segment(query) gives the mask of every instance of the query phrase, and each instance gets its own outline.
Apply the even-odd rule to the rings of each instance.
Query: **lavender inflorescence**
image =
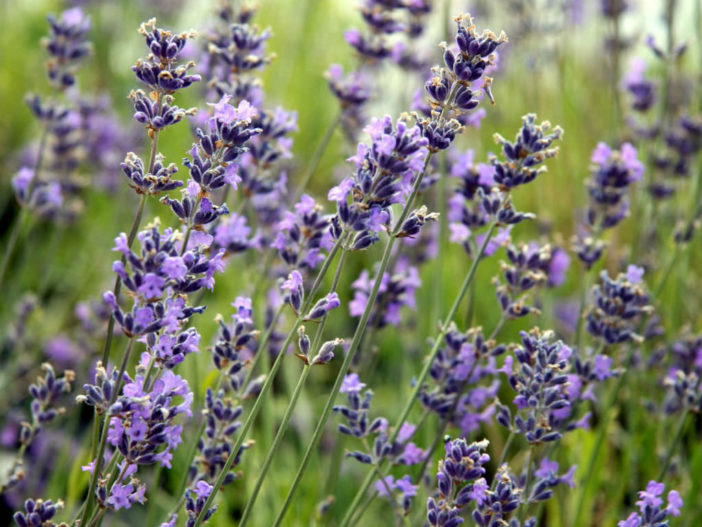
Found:
[[[667,506],[663,507],[663,500],[661,496],[665,488],[664,484],[651,480],[647,485],[646,489],[638,493],[640,499],[636,503],[639,508],[639,513],[633,512],[624,520],[618,521],[618,527],[660,527],[667,526],[668,522],[667,518],[671,516],[675,517],[680,515],[680,510],[683,505],[683,501],[677,490],[671,490],[667,496]]]
[[[513,419],[509,407],[499,404],[497,415],[498,422],[516,433],[522,434],[529,443],[535,444],[546,443],[558,440],[562,435],[557,426],[558,412],[571,406],[567,393],[568,373],[568,363],[562,356],[563,343],[559,341],[554,342],[552,333],[548,332],[542,333],[536,329],[529,333],[521,332],[522,346],[515,347],[514,354],[518,364],[505,369],[511,387],[517,394],[513,401],[517,408],[517,412]]]
[[[366,249],[378,240],[378,232],[389,229],[390,219],[390,206],[395,203],[404,201],[403,194],[407,192],[417,174],[422,171],[428,142],[422,135],[418,126],[410,127],[401,119],[394,125],[389,115],[381,119],[375,119],[366,129],[372,141],[371,147],[360,142],[356,155],[350,159],[356,166],[356,172],[329,191],[328,199],[337,203],[337,213],[331,220],[331,233],[335,239],[339,239],[345,231],[355,234],[349,245],[352,250]]]
[[[130,97],[134,106],[134,119],[144,125],[152,136],[154,132],[181,121],[187,114],[192,114],[194,110],[183,109],[174,104],[173,94],[201,80],[200,75],[188,73],[190,69],[195,66],[193,62],[179,63],[180,55],[187,41],[195,37],[195,32],[186,32],[178,34],[156,27],[156,19],[151,19],[140,27],[140,32],[144,37],[150,53],[146,58],[138,60],[132,68],[138,80],[149,88],[149,94],[139,89],[131,92]]]
[[[640,284],[632,281],[624,274],[620,274],[616,279],[612,279],[607,272],[603,271],[600,276],[601,284],[593,287],[594,304],[587,314],[587,330],[595,338],[607,345],[611,345],[629,341],[639,342],[643,340],[642,336],[636,333],[639,321],[645,316],[652,313],[648,295]]]
[[[495,169],[493,177],[496,184],[507,191],[535,180],[537,176],[545,171],[545,167],[534,168],[541,164],[547,159],[557,155],[558,149],[552,146],[553,142],[561,139],[564,131],[557,125],[550,134],[551,125],[547,120],[539,125],[535,124],[536,114],[527,114],[523,119],[522,127],[517,134],[514,142],[510,142],[498,134],[495,135],[495,142],[501,145],[504,161],[500,161],[495,157],[491,157],[490,161]]]
[[[495,359],[505,353],[506,346],[486,338],[480,328],[473,328],[463,333],[453,325],[446,334],[444,347],[440,348],[429,372],[435,386],[423,386],[418,399],[426,409],[436,413],[442,420],[451,423],[460,428],[466,436],[481,425],[480,423],[490,421],[494,412],[493,400],[495,399],[497,384],[493,382],[486,387],[480,384],[483,379],[493,379],[497,371]]]
[[[335,383],[347,402],[335,406],[331,393],[275,525],[280,525],[332,411],[342,419],[337,431],[360,442],[345,454],[371,469],[340,525],[362,523],[364,498],[380,497],[391,503],[397,522],[414,523],[414,499],[425,491],[427,525],[455,527],[469,520],[482,527],[536,527],[545,517],[533,507],[553,497],[559,484],[574,487],[575,466],[560,472],[562,435],[591,426],[583,406],[595,405],[600,433],[576,510],[590,499],[587,484],[627,370],[667,368],[661,375],[631,379],[630,389],[651,388],[646,407],[677,415],[678,427],[659,470],[666,476],[688,419],[702,412],[702,346],[700,336],[684,327],[680,338],[668,338],[668,320],[654,315],[653,304],[676,269],[701,222],[696,164],[702,147],[702,123],[684,105],[681,57],[686,49],[669,34],[668,52],[648,41],[666,69],[663,90],[646,76],[640,62],[622,83],[640,120],[627,120],[638,148],[618,137],[609,144],[600,141],[592,155],[586,210],[572,247],[586,269],[579,316],[589,337],[576,328],[571,348],[549,331],[521,331],[521,343],[511,343],[502,331],[506,322],[551,309],[550,295],[541,299],[541,286],[556,288],[565,283],[570,261],[546,214],[532,243],[512,242],[512,226],[537,216],[515,209],[513,190],[543,177],[545,160],[557,156],[562,129],[527,113],[513,141],[495,133],[498,152],[475,164],[473,150],[459,151],[454,142],[466,126],[480,126],[485,98],[494,104],[491,77],[507,35],[477,30],[470,15],[457,16],[455,41],[442,44],[443,64],[422,80],[427,101],[412,104],[419,113],[369,120],[349,173],[327,192],[335,210],[331,213],[305,188],[338,124],[352,138],[366,122],[364,107],[378,92],[375,79],[388,58],[408,72],[426,71],[427,60],[419,45],[433,5],[426,0],[364,0],[359,10],[368,31],[349,30],[344,36],[361,61],[355,70],[332,65],[326,78],[342,109],[313,157],[303,185],[288,186],[297,113],[266,104],[261,74],[275,56],[268,49],[272,32],[251,24],[255,9],[222,4],[200,55],[201,70],[191,60],[194,31],[176,33],[157,27],[154,18],[139,27],[150,53],[131,68],[142,88],[130,92],[135,120],[146,128],[151,149],[143,159],[114,119],[107,98],[85,98],[76,91],[78,68],[91,53],[90,20],[78,7],[49,18],[48,65],[52,97],[28,96],[27,103],[44,130],[38,148],[27,148],[11,185],[21,206],[20,228],[27,212],[62,223],[73,221],[84,208],[82,190],[93,187],[117,191],[110,175],[126,151],[120,170],[140,201],[131,230],[115,238],[114,287],[99,300],[77,304],[73,321],[83,327],[77,337],[64,327],[50,338],[28,336],[28,318],[34,307],[65,292],[62,283],[42,285],[36,301],[23,305],[3,342],[3,354],[38,349],[63,366],[82,367],[97,338],[104,339],[103,356],[88,373],[76,402],[89,406],[95,419],[89,451],[74,441],[66,447],[71,456],[90,457],[81,469],[90,475],[84,503],[73,511],[72,524],[99,527],[107,515],[153,499],[165,470],[170,469],[186,436],[191,438],[174,504],[160,527],[199,527],[213,518],[216,497],[242,478],[242,455],[255,444],[249,437],[261,409],[266,427],[273,422],[264,397],[278,392],[279,367],[291,352],[305,365],[240,521],[244,526],[284,433],[295,431],[293,410],[312,366],[329,365],[344,342],[326,316],[346,306],[349,278],[341,270],[346,259],[386,238],[388,242],[377,270],[367,263],[351,286],[350,316],[361,318]],[[451,238],[473,259],[451,309],[428,344],[432,347],[395,426],[371,413],[373,393],[349,367],[369,376],[376,362],[353,361],[363,344],[375,349],[378,329],[403,325],[403,308],[413,311],[410,327],[443,312],[446,277],[437,272],[432,310],[415,299],[427,260],[446,257],[445,238]],[[20,447],[0,491],[16,487],[40,496],[60,447],[45,448],[43,427],[64,412],[57,400],[71,388],[72,370],[59,377],[45,364],[45,376],[30,387],[32,422],[20,422],[9,409],[0,443]],[[630,191],[645,175],[637,150],[646,153],[647,191],[657,200],[670,197],[691,175],[690,208],[672,232],[676,245],[668,267],[660,266],[654,250],[641,259],[640,246],[662,232],[656,227],[636,238],[628,258],[641,263],[612,278],[613,261],[603,261],[606,234],[635,210],[650,213]],[[232,262],[248,290],[234,300],[231,322],[216,315],[217,333],[208,349],[214,368],[204,386],[182,370],[200,352],[202,337],[197,325],[217,276]],[[680,493],[671,491],[663,502],[664,484],[651,480],[621,527],[665,526],[683,508]],[[490,334],[474,322],[483,304],[478,265],[503,247],[506,254],[494,279],[500,317]],[[5,498],[19,527],[54,525],[63,502],[38,499],[20,503],[12,492]],[[188,118],[195,141],[182,160],[187,179],[158,150],[162,130]],[[496,422],[510,431],[498,466],[492,469],[487,440],[470,443],[469,436]],[[629,3],[602,1],[601,12],[614,26],[614,71],[626,43],[617,31]],[[176,106],[176,94],[198,83],[208,104],[201,109]],[[598,385],[618,376],[608,407],[598,408]],[[644,268],[662,274],[653,299],[643,282]],[[661,224],[675,215],[664,201],[656,201],[651,213]],[[443,437],[444,451],[435,481],[425,474]],[[142,216],[160,203],[167,216],[142,227]],[[320,503],[318,515],[337,521],[331,495]],[[116,366],[109,354],[113,336],[127,344]],[[419,345],[403,335],[399,347],[412,361]],[[6,376],[19,384],[29,370],[22,360]],[[508,457],[515,440],[527,444],[526,459]],[[588,270],[596,264],[602,271],[589,297]],[[625,417],[617,425],[633,435],[640,423]],[[336,256],[341,256],[331,288],[324,280]],[[455,181],[449,201],[441,178],[448,171]],[[516,395],[504,405],[502,374]],[[441,217],[429,205],[448,212],[448,224],[427,226]],[[262,258],[253,280],[242,270]],[[666,15],[671,32],[675,2],[668,2]],[[411,424],[418,398],[423,416]],[[612,252],[620,269],[627,252]],[[660,119],[650,116],[655,104],[662,104]],[[451,426],[462,434],[457,440],[445,434]],[[330,489],[340,467],[331,464]],[[466,296],[472,297],[460,329]],[[154,465],[153,479],[143,474]]]
[[[14,514],[13,519],[19,527],[33,527],[37,526],[46,527],[52,527],[56,525],[52,520],[64,505],[60,499],[55,503],[51,500],[34,499],[29,499],[24,502],[24,511],[19,511]]]
[[[484,451],[488,445],[487,441],[468,444],[464,439],[456,439],[445,444],[445,458],[439,462],[439,471],[437,475],[437,497],[429,497],[427,503],[427,521],[431,527],[456,527],[465,521],[461,516],[461,509],[473,502],[479,503],[485,500],[488,487],[486,480],[482,477],[487,472],[483,466],[491,459]],[[517,502],[514,507],[510,505],[503,507],[504,512],[508,513],[516,508]]]
[[[346,455],[364,464],[377,465],[384,459],[390,460],[393,464],[408,465],[413,465],[423,461],[425,454],[415,443],[410,441],[417,427],[406,422],[399,431],[395,440],[391,442],[386,418],[378,417],[371,421],[369,415],[370,405],[373,395],[372,390],[366,390],[362,393],[365,386],[360,380],[357,374],[353,373],[346,376],[339,391],[347,395],[348,406],[337,405],[333,407],[333,411],[346,418],[346,424],[338,424],[338,430],[344,434],[361,439],[371,449],[366,451],[359,450],[347,452]],[[373,435],[372,444],[368,442]]]

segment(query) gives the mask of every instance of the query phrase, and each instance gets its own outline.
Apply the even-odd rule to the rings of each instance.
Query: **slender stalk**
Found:
[[[248,520],[251,511],[254,505],[261,487],[275,455],[279,451],[279,446],[284,436],[300,395],[313,366],[305,363],[302,373],[299,378],[272,443],[267,453],[263,464],[259,471],[259,475],[246,505],[239,523],[239,527],[244,527]],[[314,356],[319,350],[325,325],[328,318],[326,314],[321,321],[314,338],[314,342],[312,343],[310,356]],[[343,248],[331,287],[332,291],[336,290],[340,279],[348,252],[345,248]]]
[[[206,425],[205,419],[203,418],[193,438],[194,438],[184,464],[186,470],[177,491],[175,495],[181,497],[166,518],[169,518],[178,512],[184,502],[184,495],[185,489],[188,483],[188,469],[192,464],[197,452],[198,440],[204,432]],[[272,322],[262,335],[258,343],[256,352],[252,361],[249,366],[249,370],[241,386],[241,390],[245,390],[253,377],[253,373],[260,357],[262,355],[270,338],[285,307],[285,304],[281,304],[273,318]],[[223,376],[221,371],[213,390],[218,391],[223,381]]]
[[[266,329],[264,334],[257,347],[257,351],[250,363],[248,371],[242,384],[242,390],[251,382],[255,373],[255,370],[258,364],[267,353],[266,346],[281,316],[285,309],[285,304],[282,302],[274,315],[270,325]]]
[[[415,382],[414,388],[404,407],[389,439],[389,443],[393,443],[396,439],[402,425],[406,420],[417,397],[428,375],[432,364],[449,329],[449,325],[453,319],[475,275],[478,265],[493,234],[497,224],[496,220],[492,220],[479,250],[474,259],[454,302],[442,324],[441,329],[426,360],[422,371]],[[340,527],[346,527],[351,519],[354,509],[358,506],[370,483],[360,487],[342,522]]]
[[[128,248],[132,245],[136,236],[143,214],[144,208],[146,201],[146,195],[142,194],[138,205],[137,212],[131,225],[127,240]],[[114,326],[115,322],[114,317],[110,314],[107,331],[103,345],[102,360],[103,367],[107,368],[114,330]],[[117,275],[113,288],[113,294],[117,300],[121,289],[121,278]],[[126,263],[126,258],[123,254],[121,262]],[[156,141],[158,136],[156,134]]]
[[[94,459],[94,466],[88,489],[88,495],[86,499],[86,505],[81,516],[80,525],[85,525],[94,499],[94,492],[101,469],[107,438],[107,433],[109,426],[109,410],[117,399],[122,385],[124,375],[134,343],[134,338],[130,338],[126,347],[114,389],[111,397],[107,405],[107,410],[104,417],[104,422],[96,457]]]
[[[410,212],[430,163],[434,152],[428,152],[422,171],[418,174],[410,194],[403,208],[387,243],[379,266],[377,274],[366,303],[364,311],[356,327],[350,348],[347,352],[319,420],[306,450],[286,499],[273,525],[279,526],[288,508],[319,440],[331,412],[333,404],[341,384],[359,347],[369,317],[378,294],[383,275],[387,269],[393,248],[403,224]],[[447,101],[438,119],[442,121],[460,84],[456,83],[448,97]]]
[[[91,522],[90,521],[89,527],[93,527],[97,526],[103,517],[106,512],[107,508],[101,508],[99,512]]]
[[[516,436],[516,434],[511,430],[504,445],[499,459],[497,465],[498,469],[504,464],[507,458],[508,452]],[[495,484],[497,480],[493,479],[493,484]]]
[[[619,377],[602,411],[602,420],[596,440],[587,462],[585,474],[580,485],[580,491],[573,518],[573,525],[578,525],[580,521],[589,484],[592,477],[597,459],[605,437],[608,426],[611,411],[627,376],[629,365],[635,348],[631,345],[625,364],[626,368]]]
[[[231,451],[215,482],[214,487],[192,527],[198,527],[202,524],[207,511],[211,506],[218,491],[222,486],[223,482],[244,442],[245,437],[257,416],[265,397],[272,386],[275,377],[281,365],[286,350],[291,343],[305,315],[312,304],[313,299],[323,280],[336,253],[340,247],[345,237],[341,236],[327,256],[300,310],[299,314],[281,347],[281,351],[276,358],[258,396],[255,401],[244,424],[239,431],[236,442]]]
[[[246,525],[255,502],[266,475],[285,433],[296,404],[306,381],[312,369],[312,365],[304,365],[303,369],[292,395],[276,434],[260,469],[259,475],[253,488],[239,523],[239,527],[242,527]]]
[[[22,204],[17,218],[12,228],[8,242],[4,252],[2,261],[0,264],[0,286],[2,286],[7,268],[13,253],[24,223],[25,223],[29,213],[29,206],[34,188],[39,177],[45,149],[49,133],[49,127],[47,124],[42,131],[38,148],[37,159],[34,170],[34,174],[28,185],[26,192],[26,203]]]
[[[527,514],[529,502],[529,494],[531,483],[532,476],[532,472],[531,468],[532,466],[533,446],[530,446],[527,454],[526,469],[527,469],[525,485],[523,495],[523,501],[520,508],[519,517],[520,524],[523,525]]]
[[[341,122],[341,112],[335,118],[328,126],[323,137],[314,152],[300,183],[297,187],[298,190],[295,193],[292,202],[296,202],[300,197],[311,181],[317,167],[333,136],[334,132]]]
[[[688,410],[685,406],[682,410],[681,416],[678,419],[673,438],[668,447],[658,476],[657,481],[662,482],[665,478],[674,452],[681,438],[687,421]]]
[[[427,451],[418,476],[417,481],[422,481],[429,463],[436,449],[441,441],[455,411],[461,398],[470,386],[470,381],[477,366],[479,360],[475,360],[470,369],[466,377],[467,381],[462,390],[457,393],[448,414],[448,418],[442,420],[434,439],[430,447]],[[506,318],[503,313],[488,339],[491,340],[495,338],[504,326]],[[471,294],[474,290],[475,282],[472,282],[470,288]]]

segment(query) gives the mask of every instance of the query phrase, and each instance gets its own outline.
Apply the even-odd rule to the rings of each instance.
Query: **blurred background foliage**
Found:
[[[463,11],[474,13],[479,28],[504,29],[510,36],[492,86],[497,105],[489,107],[479,130],[469,129],[460,139],[462,147],[475,149],[477,162],[496,149],[491,136],[496,132],[512,138],[524,113],[533,112],[565,129],[559,158],[549,163],[549,172],[516,195],[517,209],[537,212],[537,219],[515,230],[515,242],[539,239],[567,247],[587,197],[583,181],[588,176],[589,156],[599,140],[615,144],[628,137],[615,111],[608,64],[607,25],[598,13],[597,2],[582,1],[584,11],[578,21],[556,12],[558,3],[545,0],[437,1],[428,33],[422,37],[427,52],[440,61],[438,42],[446,39],[451,17]],[[0,386],[3,413],[25,402],[26,387],[43,358],[43,346],[53,336],[73,333],[78,323],[69,305],[96,297],[110,286],[113,238],[130,224],[137,199],[123,182],[111,190],[90,188],[85,210],[76,223],[64,228],[38,223],[20,246],[0,303],[0,332],[9,327],[22,292],[40,291],[40,309],[31,316],[29,338],[20,357],[1,357]],[[295,136],[289,175],[293,189],[339,108],[322,75],[331,63],[353,64],[354,58],[342,35],[345,29],[360,25],[360,17],[352,1],[264,0],[255,22],[274,31],[267,48],[277,56],[262,77],[267,100],[298,112],[300,130]],[[46,34],[46,15],[67,7],[59,1],[0,2],[3,29],[0,33],[0,185],[0,240],[18,211],[9,182],[19,166],[22,147],[38,137],[37,126],[23,100],[27,91],[46,93],[44,53],[38,41]],[[141,137],[141,129],[132,119],[127,95],[136,83],[129,66],[144,53],[143,40],[136,32],[139,23],[155,15],[162,27],[202,30],[212,19],[216,2],[153,0],[141,2],[120,0],[83,3],[93,22],[94,56],[78,79],[84,93],[108,93],[126,129]],[[602,450],[587,513],[594,525],[613,525],[632,508],[635,492],[658,473],[657,456],[671,425],[648,410],[661,392],[640,393],[646,382],[633,379],[624,389],[625,410],[611,425],[608,450]],[[375,333],[366,351],[380,354],[376,369],[366,381],[375,392],[374,413],[394,416],[422,362],[426,341],[435,331],[439,315],[445,312],[469,261],[461,247],[450,245],[441,259],[428,262],[420,271],[423,283],[417,294],[418,312],[404,313],[411,332],[390,327]],[[337,366],[316,371],[297,409],[287,437],[256,506],[253,525],[268,526],[283,499]],[[243,478],[229,489],[210,525],[234,525],[271,437],[276,418],[281,414],[301,365],[292,360],[285,363],[269,409],[253,431],[258,445],[243,456]],[[329,456],[316,456],[288,517],[288,525],[306,525],[318,501],[333,492],[337,499],[325,521],[332,526],[354,494],[362,473],[352,462],[344,463],[339,477],[329,473]],[[700,273],[702,254],[699,244],[681,256],[656,305],[665,312],[666,328],[700,327],[702,308]],[[675,525],[697,526],[702,515],[702,452],[699,421],[676,458],[675,478],[685,500],[684,518]],[[623,32],[631,42],[623,54],[623,70],[634,55],[649,61],[652,78],[662,70],[643,40],[648,33],[664,40],[663,1],[638,0],[624,18]],[[258,263],[250,255],[230,265],[217,284],[216,294],[206,296],[207,311],[197,324],[206,344],[215,332],[214,314],[229,314],[229,303],[254,281]],[[66,496],[68,511],[80,498],[87,480],[79,466],[87,461],[86,447],[64,442],[47,463],[59,467],[42,486],[44,497]],[[699,109],[702,102],[700,1],[681,0],[675,29],[677,42],[688,41],[688,51],[677,66],[681,78],[686,75]],[[413,94],[424,82],[389,65],[378,72],[380,94],[372,103],[370,115],[397,114],[407,110]],[[502,338],[513,342],[519,330],[535,326],[560,329],[553,306],[577,299],[581,276],[578,265],[571,266],[566,285],[541,297],[542,315],[511,323]],[[309,192],[323,199],[329,187],[350,170],[343,161],[356,150],[337,130],[317,169]],[[144,524],[138,510],[125,511],[110,518],[112,525],[152,525],[171,504],[170,493],[184,468],[177,460],[161,488],[150,489],[150,520]],[[613,233],[604,266],[616,272],[629,263],[629,242],[641,226],[637,224],[645,193],[639,188],[630,217]],[[499,314],[490,280],[495,268],[494,262],[479,269],[472,313],[474,324],[493,328]],[[661,213],[661,262],[672,249],[671,231],[680,210],[688,210],[689,192],[679,192]],[[565,438],[559,461],[566,467],[588,457],[595,433],[581,430]],[[179,162],[192,142],[190,131],[185,124],[169,130],[159,146],[169,161]],[[213,378],[206,376],[211,359],[204,351],[185,372],[199,399]],[[339,290],[342,300],[351,298],[349,283],[380,254],[377,248],[354,257]],[[559,526],[567,518],[576,494],[563,492],[547,506],[547,525]],[[349,336],[356,322],[346,317],[330,317],[329,336]],[[362,524],[388,524],[386,504],[376,500]],[[86,430],[75,414],[59,426],[79,439]],[[182,106],[205,106],[196,88],[181,96]],[[167,214],[158,202],[150,202],[145,219]],[[412,525],[420,525],[425,503],[415,502]],[[504,439],[492,428],[489,439],[498,453]],[[330,451],[334,425],[319,450]],[[1,518],[7,519],[14,501],[4,503]],[[118,161],[113,168],[116,182],[121,178]],[[90,167],[85,167],[85,183],[90,187]],[[4,452],[0,469],[12,457]]]

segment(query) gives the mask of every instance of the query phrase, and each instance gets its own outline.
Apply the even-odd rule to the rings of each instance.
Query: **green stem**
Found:
[[[415,181],[410,195],[403,208],[387,243],[372,287],[362,315],[356,327],[352,341],[337,376],[320,418],[314,431],[284,503],[276,518],[274,525],[276,527],[280,524],[291,502],[318,442],[331,412],[333,404],[341,384],[357,352],[369,318],[378,294],[383,276],[388,267],[394,244],[405,220],[409,214],[429,165],[433,156],[433,152],[428,152],[422,171],[418,175]],[[442,110],[439,120],[443,119],[460,84],[456,83],[447,99],[447,103]]]
[[[505,462],[507,458],[508,452],[516,436],[516,434],[511,430],[504,445],[499,459],[496,468],[499,469]],[[497,482],[493,479],[493,485]]]
[[[305,383],[312,369],[311,365],[304,365],[303,370],[296,385],[287,408],[283,416],[282,421],[279,427],[262,465],[259,470],[259,475],[254,486],[239,523],[239,527],[242,527],[246,525],[252,509],[269,468],[286,431],[297,401],[301,393]]]
[[[474,259],[455,300],[441,326],[440,331],[426,360],[422,371],[415,382],[414,388],[404,407],[389,439],[389,443],[393,443],[396,439],[402,425],[406,420],[417,397],[427,377],[438,352],[449,329],[449,325],[453,319],[474,277],[479,263],[492,236],[498,221],[492,220],[479,250]],[[368,479],[359,489],[340,526],[347,527],[355,509],[359,504],[370,483]]]
[[[130,229],[127,240],[127,246],[131,248],[137,233],[142,218],[147,195],[142,194],[139,203],[136,214]],[[114,317],[110,314],[107,331],[104,341],[102,355],[102,363],[103,367],[107,368],[108,364],[112,341],[114,333],[114,326],[115,322]],[[121,290],[121,278],[117,275],[112,291],[117,301]],[[126,262],[126,258],[123,254],[122,259],[123,264]]]
[[[271,323],[265,332],[257,348],[257,352],[253,357],[250,363],[247,373],[241,386],[242,390],[251,382],[254,376],[256,368],[259,362],[265,357],[267,358],[268,351],[266,350],[266,346],[270,337],[285,309],[286,305],[282,302],[273,317]]]
[[[686,407],[682,409],[682,413],[677,422],[673,439],[669,445],[666,452],[665,457],[658,476],[657,481],[660,482],[664,481],[666,475],[674,452],[682,436],[685,425],[688,412]]]
[[[317,167],[333,136],[334,132],[341,122],[341,112],[337,116],[328,126],[323,137],[315,150],[308,166],[299,185],[292,201],[296,203],[311,181]]]
[[[91,509],[94,498],[94,492],[102,466],[107,437],[107,433],[109,426],[109,411],[116,400],[121,389],[124,375],[134,343],[134,338],[130,338],[124,353],[123,358],[116,382],[112,395],[107,405],[99,445],[97,451],[97,455],[94,459],[94,467],[90,482],[88,489],[88,495],[86,499],[86,505],[81,516],[80,525],[86,525],[87,516]]]
[[[580,485],[580,491],[573,518],[573,525],[578,525],[581,519],[582,514],[589,483],[594,472],[595,465],[607,431],[610,413],[617,399],[617,398],[627,376],[629,364],[634,351],[631,345],[625,365],[625,369],[619,377],[602,411],[602,417],[596,440],[587,462],[585,474]]]
[[[519,514],[519,521],[522,526],[527,514],[529,502],[529,493],[531,484],[532,474],[531,466],[532,464],[533,446],[530,446],[527,454],[526,469],[527,469],[525,485],[523,495],[523,500],[521,504],[521,508]]]
[[[2,263],[0,263],[0,286],[2,286],[7,268],[19,237],[20,232],[24,223],[25,223],[29,213],[29,208],[33,191],[40,174],[43,157],[49,133],[49,127],[47,124],[42,131],[38,149],[37,158],[34,170],[34,174],[28,185],[26,192],[25,203],[21,205],[21,209],[17,218],[12,228],[8,242],[3,255]]]
[[[254,505],[261,487],[269,469],[275,454],[278,452],[280,444],[284,436],[300,395],[312,368],[311,364],[305,364],[302,374],[299,378],[272,443],[267,453],[263,464],[259,471],[259,475],[253,489],[239,523],[239,527],[244,527],[248,520],[251,511]],[[314,356],[319,350],[325,325],[328,317],[324,314],[316,333],[311,348],[310,356]],[[343,248],[330,290],[335,291],[338,285],[343,269],[348,252],[345,248]]]
[[[323,280],[336,253],[340,247],[345,237],[341,236],[327,256],[301,308],[299,313],[282,346],[261,389],[261,390],[252,407],[247,418],[239,432],[235,443],[215,482],[214,487],[192,527],[199,527],[202,523],[207,512],[211,506],[217,493],[222,486],[223,482],[244,442],[247,433],[257,416],[265,397],[272,386],[275,377],[281,365],[287,349],[291,343],[307,311],[311,307],[313,299]]]
[[[100,508],[99,512],[91,522],[90,521],[89,527],[93,527],[97,526],[100,521],[103,517],[106,512],[106,508]]]

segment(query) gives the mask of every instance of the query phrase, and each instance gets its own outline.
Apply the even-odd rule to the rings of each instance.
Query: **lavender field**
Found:
[[[26,527],[175,526],[690,527],[702,526],[702,89],[702,3],[698,0],[263,0],[35,1],[0,4],[5,25],[0,35],[1,160],[0,238],[0,525]]]

